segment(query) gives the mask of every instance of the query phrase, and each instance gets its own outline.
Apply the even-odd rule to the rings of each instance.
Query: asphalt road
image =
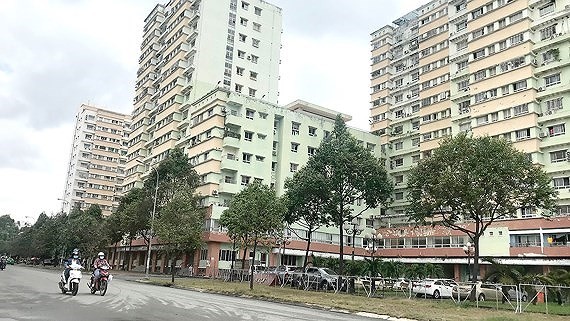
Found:
[[[138,283],[126,280],[127,276],[117,276],[110,282],[108,291],[105,297],[90,294],[86,283],[88,274],[84,273],[78,294],[74,297],[69,294],[65,295],[61,293],[57,285],[60,273],[56,271],[45,270],[22,266],[8,266],[6,270],[0,272],[0,321],[15,320],[185,320],[227,321],[232,320],[262,320],[267,321],[290,320],[308,321],[327,320],[371,320],[370,318],[276,303],[169,288]]]

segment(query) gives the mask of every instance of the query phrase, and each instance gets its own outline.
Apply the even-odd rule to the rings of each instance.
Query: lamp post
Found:
[[[153,232],[153,226],[155,217],[156,209],[157,198],[159,183],[159,174],[158,170],[154,167],[150,167],[155,170],[156,174],[156,179],[155,192],[153,206],[153,210],[151,216],[150,228],[149,239],[148,250],[145,269],[145,277],[149,279],[150,267],[150,261],[151,251]],[[141,161],[137,159],[136,160],[139,164],[146,165]]]
[[[376,229],[372,228],[371,232],[372,233],[366,236],[368,242],[366,250],[370,253],[371,275],[371,287],[369,295],[370,296],[374,295],[376,290],[375,282],[376,272],[376,264],[375,260],[376,246],[377,233]],[[372,244],[369,243],[371,242]]]
[[[359,227],[358,221],[355,217],[350,223],[344,225],[343,227],[347,234],[352,235],[352,261],[354,261],[355,249],[355,239],[356,235],[360,235],[362,233],[363,229]]]
[[[468,277],[468,282],[471,281],[471,267],[470,260],[471,256],[474,252],[475,249],[474,248],[473,244],[469,242],[467,242],[463,247],[463,249],[466,255],[467,255],[467,259]]]

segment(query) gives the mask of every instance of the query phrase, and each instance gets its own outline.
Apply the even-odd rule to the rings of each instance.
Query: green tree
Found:
[[[5,253],[10,253],[10,244],[13,239],[18,235],[19,229],[14,220],[8,215],[0,216],[0,254]]]
[[[253,289],[253,265],[255,261],[256,253],[258,245],[268,242],[282,232],[283,228],[283,221],[286,208],[283,200],[277,197],[275,191],[271,188],[258,182],[254,182],[234,196],[230,203],[229,208],[222,213],[220,220],[221,225],[227,228],[229,237],[238,237],[242,239],[249,239],[253,247],[253,261],[250,270],[250,289]]]
[[[340,275],[344,272],[344,224],[359,216],[366,210],[386,204],[393,190],[393,186],[381,161],[376,158],[349,133],[342,118],[339,114],[335,121],[334,129],[328,137],[324,139],[313,157],[309,159],[307,166],[323,178],[323,185],[329,189],[328,195],[323,199],[328,222],[339,229],[340,240],[339,251],[340,255],[339,270]],[[364,200],[364,205],[359,212],[354,212],[353,204],[358,200]]]
[[[295,173],[293,177],[285,181],[285,187],[287,190],[284,197],[287,205],[287,211],[285,215],[285,221],[289,224],[296,224],[305,229],[306,234],[301,235],[293,229],[293,232],[301,239],[307,242],[304,260],[303,267],[307,267],[312,235],[314,232],[327,223],[326,206],[325,202],[329,192],[326,182],[326,178],[320,172],[314,171],[314,168],[305,166]]]
[[[473,270],[472,274],[476,279],[479,274],[479,240],[488,226],[498,219],[515,217],[518,209],[525,207],[539,208],[547,211],[555,208],[556,192],[551,185],[551,178],[538,166],[534,165],[525,154],[515,149],[510,142],[485,136],[473,138],[463,133],[453,137],[446,138],[429,158],[422,160],[411,172],[408,178],[409,198],[408,216],[411,220],[421,224],[440,224],[467,234],[475,246]]]
[[[202,240],[203,224],[206,212],[203,207],[199,206],[199,202],[200,198],[194,194],[195,190],[179,190],[163,208],[159,219],[156,223],[156,227],[157,235],[161,241],[166,243],[163,249],[170,256],[171,264],[172,282],[174,282],[175,270],[175,262],[183,253],[194,252],[199,248],[203,242]]]

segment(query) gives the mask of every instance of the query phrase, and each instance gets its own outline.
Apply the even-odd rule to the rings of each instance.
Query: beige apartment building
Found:
[[[471,0],[439,0],[430,2],[372,33],[371,114],[371,130],[380,135],[381,149],[389,160],[388,166],[396,184],[393,206],[388,210],[389,222],[396,224],[401,223],[406,203],[406,175],[415,163],[429,155],[443,137],[461,132],[502,137],[509,140],[553,176],[553,185],[560,189],[560,214],[570,214],[570,195],[567,190],[570,186],[568,174],[570,169],[569,139],[564,127],[570,115],[563,105],[568,102],[570,86],[569,27],[570,1],[564,0]],[[521,209],[520,218],[534,217],[540,214],[534,209]]]
[[[466,255],[462,248],[468,240],[464,234],[444,228],[411,228],[404,215],[407,202],[407,176],[413,165],[436,149],[443,137],[463,132],[508,139],[552,176],[552,183],[559,191],[559,207],[554,219],[543,219],[538,208],[520,208],[516,218],[495,223],[482,239],[481,254],[491,256],[506,264],[537,267],[537,272],[547,271],[550,266],[568,266],[570,262],[570,192],[570,140],[565,128],[570,116],[568,105],[570,101],[570,0],[434,0],[410,12],[371,34],[372,69],[371,76],[371,130],[378,135],[382,152],[395,184],[394,201],[382,219],[380,255],[407,263],[439,262],[453,269],[456,278],[466,278]]]
[[[68,213],[74,206],[79,205],[81,209],[85,209],[92,205],[100,205],[104,215],[110,215],[118,205],[122,190],[126,160],[127,146],[131,116],[88,105],[81,105],[77,114],[73,140],[68,167],[62,210]]]
[[[186,135],[179,126],[183,118],[192,118],[194,112],[189,106],[195,101],[217,87],[221,87],[245,94],[250,97],[276,103],[278,96],[277,88],[281,31],[281,9],[261,0],[172,0],[164,4],[157,4],[145,20],[135,91],[132,130],[128,144],[125,190],[140,186],[151,165],[164,159],[181,138]]]

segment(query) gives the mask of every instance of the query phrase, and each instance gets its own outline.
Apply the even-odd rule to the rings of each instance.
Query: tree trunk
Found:
[[[245,269],[245,264],[247,251],[248,249],[246,245],[244,248],[244,250],[242,260],[242,270]]]
[[[479,280],[479,236],[475,235],[473,238],[473,243],[474,249],[472,269],[470,272],[471,278],[473,285],[471,292],[469,297],[470,301],[476,301],[477,297],[476,288],[477,290],[477,284]]]
[[[311,242],[311,238],[309,237],[307,240],[307,244],[305,256],[304,260],[303,269],[306,268],[306,267],[308,263],[308,258],[310,247]]]
[[[250,290],[253,290],[253,280],[255,261],[255,257],[257,245],[257,238],[254,242],[253,255],[252,262],[250,265]]]
[[[339,275],[343,275],[344,271],[344,262],[343,258],[344,248],[343,250],[344,244],[344,231],[343,227],[342,220],[338,220],[340,221],[339,230],[340,239],[339,258],[339,272],[338,270]]]
[[[177,255],[171,255],[171,283],[174,284],[175,274],[175,266]]]
[[[129,242],[128,253],[127,251],[128,256],[128,258],[126,254],[126,263],[127,265],[126,270],[129,271],[130,269],[130,262],[132,254],[131,252],[132,248],[132,238],[129,238]],[[124,266],[123,267],[124,269]]]

